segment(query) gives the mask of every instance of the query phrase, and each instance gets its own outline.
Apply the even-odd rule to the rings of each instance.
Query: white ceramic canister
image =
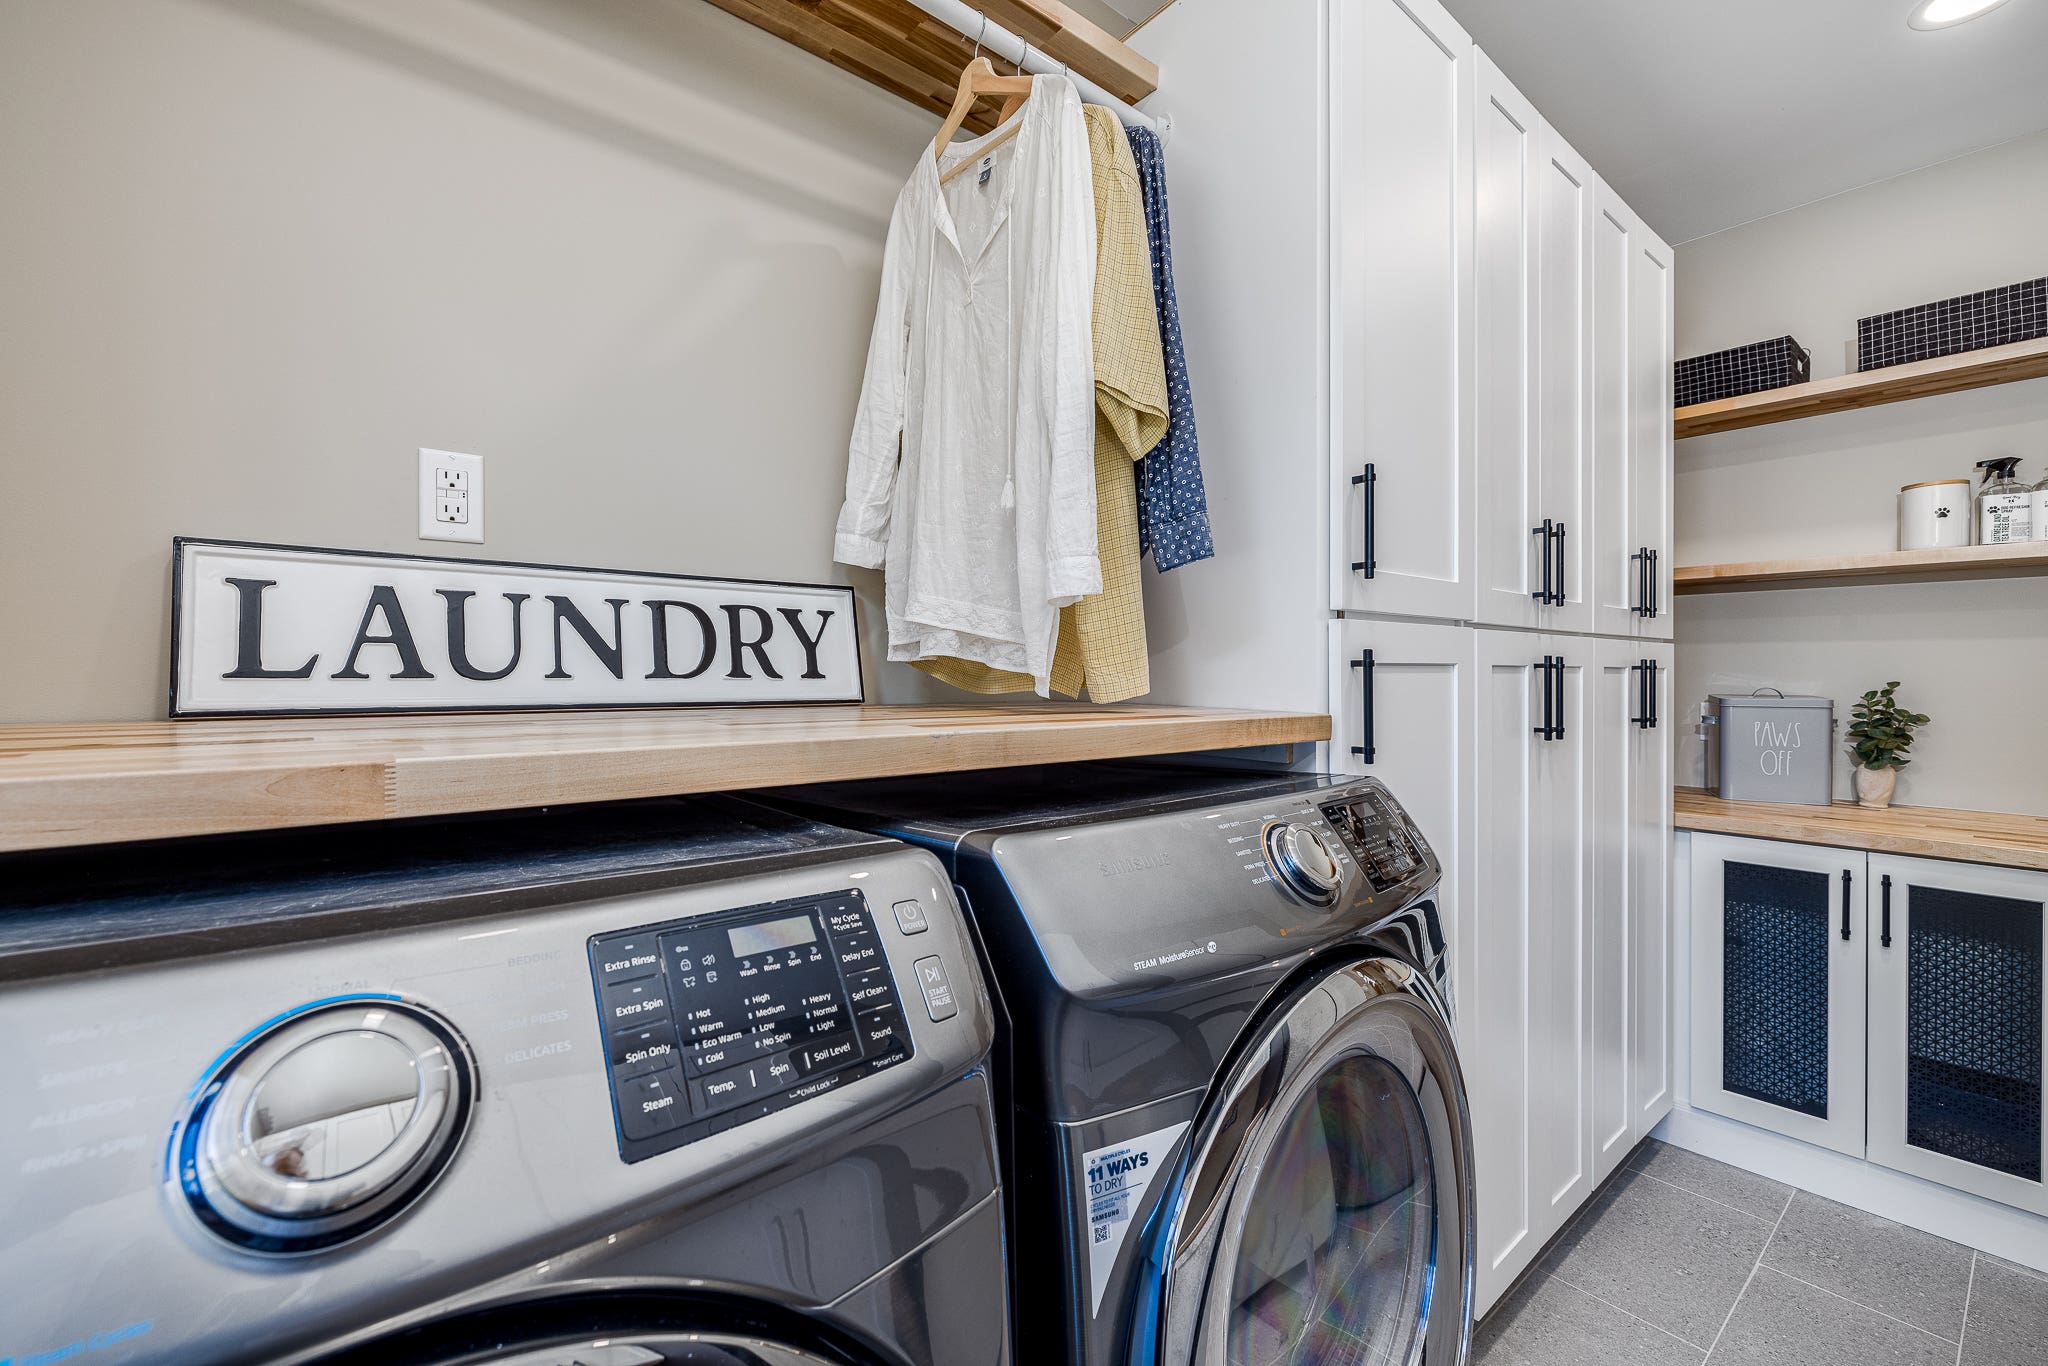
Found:
[[[1905,486],[1900,491],[1898,505],[1898,548],[1904,551],[1951,547],[1966,547],[1972,544],[1972,482],[1966,478],[1924,482]]]

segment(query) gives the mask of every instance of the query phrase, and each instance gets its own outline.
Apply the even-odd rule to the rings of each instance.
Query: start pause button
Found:
[[[915,968],[918,983],[926,1004],[929,1017],[934,1023],[950,1019],[957,1014],[957,1002],[942,959],[935,956],[916,960]]]

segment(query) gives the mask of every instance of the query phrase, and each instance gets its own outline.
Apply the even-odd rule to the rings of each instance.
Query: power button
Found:
[[[939,1022],[951,1019],[958,1013],[957,1003],[943,960],[935,956],[917,960],[914,967],[930,1020]]]

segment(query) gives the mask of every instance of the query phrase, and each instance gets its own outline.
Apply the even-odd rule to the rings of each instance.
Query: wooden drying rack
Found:
[[[956,31],[905,0],[709,0],[722,9],[912,103],[944,116],[952,103],[961,69],[974,55],[977,34]],[[1126,102],[1134,103],[1158,89],[1158,67],[1059,0],[969,0],[990,21]],[[971,113],[965,126],[978,134],[994,125],[995,106],[984,104]],[[986,52],[1001,70],[1015,66]]]

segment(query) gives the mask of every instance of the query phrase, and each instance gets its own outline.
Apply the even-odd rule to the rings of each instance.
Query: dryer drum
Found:
[[[1173,1366],[1305,1366],[1344,1358],[1396,1362],[1463,1361],[1472,1290],[1471,1161],[1465,1093],[1442,1003],[1420,973],[1395,959],[1353,961],[1312,980],[1261,1026],[1206,1104],[1180,1184],[1168,1197],[1153,1269],[1161,1278],[1157,1342],[1135,1344],[1133,1358]]]

